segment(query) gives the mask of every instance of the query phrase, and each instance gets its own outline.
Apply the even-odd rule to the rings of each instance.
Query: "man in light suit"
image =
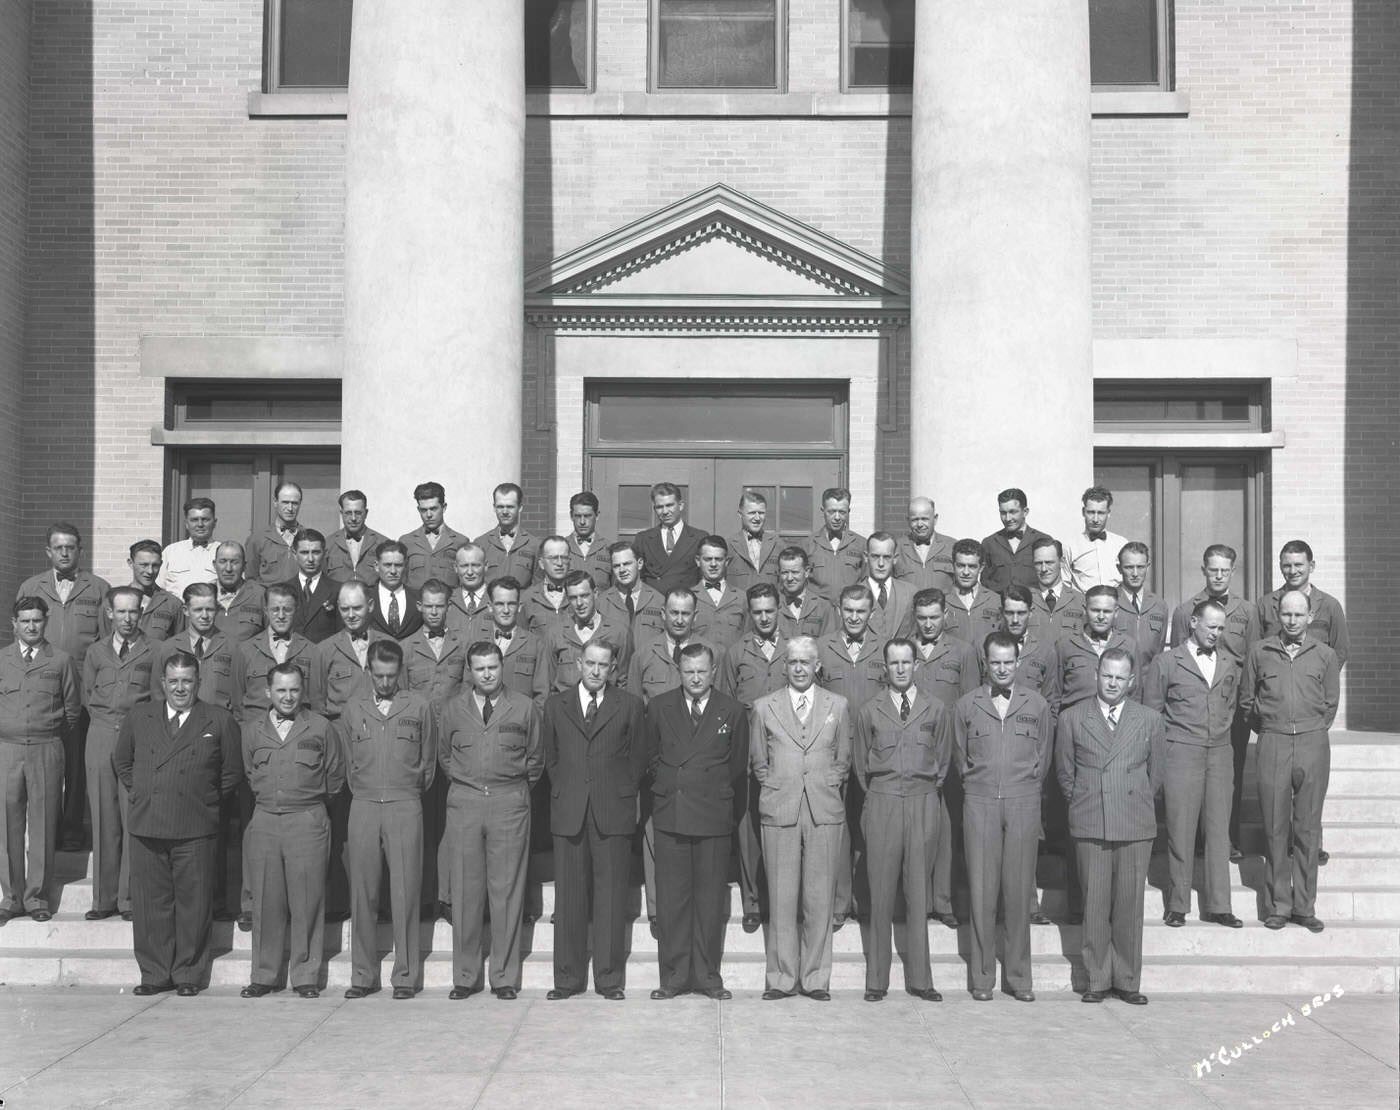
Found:
[[[590,931],[595,989],[608,1000],[624,1000],[631,846],[637,823],[637,796],[646,761],[644,706],[640,698],[608,685],[614,664],[611,645],[599,639],[584,647],[579,685],[550,697],[544,704],[542,736],[552,799],[550,814],[556,881],[556,916],[554,942],[554,988],[547,993],[548,1000],[566,999],[587,989]]]
[[[771,926],[767,941],[767,967],[764,1000],[782,999],[799,992],[819,1001],[829,1001],[835,886],[846,813],[842,792],[852,761],[852,729],[846,699],[815,685],[818,662],[817,644],[809,637],[796,637],[786,644],[787,686],[758,700],[751,718],[750,767],[760,787],[763,856],[767,873]]]
[[[1235,929],[1244,923],[1231,912],[1228,824],[1233,768],[1229,734],[1240,694],[1240,668],[1229,658],[1218,654],[1215,647],[1225,622],[1224,607],[1209,598],[1197,604],[1190,626],[1190,639],[1156,658],[1147,674],[1142,693],[1143,703],[1163,715],[1166,743],[1164,794],[1167,820],[1170,885],[1163,922],[1171,927],[1183,927],[1190,903],[1198,822],[1205,826],[1204,881],[1200,899],[1201,919]]]
[[[681,649],[680,687],[660,693],[647,707],[647,763],[650,770],[657,888],[659,987],[651,992],[652,999],[665,1000],[692,990],[719,1001],[732,997],[719,973],[728,911],[727,873],[733,830],[745,808],[748,771],[748,715],[742,703],[714,689],[715,659],[712,647],[696,642]]]
[[[929,883],[944,819],[941,789],[949,769],[951,746],[951,717],[942,703],[914,685],[916,649],[912,641],[896,638],[883,647],[889,688],[860,706],[855,715],[854,766],[865,797],[861,820],[867,851],[871,932],[866,964],[865,1001],[880,1002],[888,992],[896,896],[902,884],[906,909],[906,949],[903,955],[906,990],[925,1001],[942,1001],[932,982],[927,926]]]
[[[696,560],[701,542],[706,534],[704,530],[693,527],[684,520],[685,504],[678,487],[669,482],[659,482],[651,488],[651,501],[658,526],[637,533],[633,541],[635,550],[642,563],[642,580],[664,595],[674,588],[692,588],[699,577]]]
[[[197,700],[199,662],[191,655],[180,650],[165,660],[162,699],[137,704],[123,721],[112,758],[117,777],[130,797],[129,819],[134,950],[142,981],[132,992],[140,997],[174,989],[180,996],[196,996],[207,981],[211,956],[209,944],[216,872],[215,857],[221,797],[227,796],[244,775],[238,728],[228,711]]]
[[[1145,885],[1156,826],[1154,799],[1165,778],[1165,745],[1163,720],[1155,711],[1127,698],[1134,684],[1134,653],[1127,648],[1107,648],[1098,662],[1097,696],[1080,702],[1059,716],[1056,740],[1056,775],[1069,809],[1069,824],[1084,890],[1083,958],[1088,974],[1088,988],[1081,997],[1084,1002],[1102,1002],[1110,991],[1129,1004],[1146,1005],[1147,997],[1139,991]]]
[[[741,523],[741,529],[727,538],[731,559],[727,574],[727,583],[741,595],[745,595],[749,587],[760,582],[776,583],[780,543],[775,531],[765,529],[768,508],[766,496],[757,490],[745,489],[741,496],[738,513]]]

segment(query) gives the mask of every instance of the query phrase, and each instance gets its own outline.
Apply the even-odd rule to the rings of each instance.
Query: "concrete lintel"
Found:
[[[140,339],[140,371],[145,377],[236,378],[323,378],[338,379],[342,376],[343,342],[337,337],[148,336]]]
[[[250,118],[297,118],[302,117],[345,118],[347,113],[348,95],[345,91],[329,92],[280,92],[276,93],[250,92],[247,97],[247,113]]]
[[[1286,434],[1281,430],[1264,433],[1195,432],[1096,432],[1092,438],[1095,450],[1114,449],[1186,450],[1195,449],[1224,450],[1254,450],[1279,449],[1286,446]]]
[[[1291,338],[1096,338],[1093,345],[1095,379],[1290,379],[1296,376],[1298,359],[1297,342]]]
[[[151,426],[151,443],[156,446],[173,447],[280,447],[284,446],[309,447],[339,447],[342,437],[339,424],[319,427],[298,426],[282,428],[246,429],[203,429],[171,430],[157,424]]]

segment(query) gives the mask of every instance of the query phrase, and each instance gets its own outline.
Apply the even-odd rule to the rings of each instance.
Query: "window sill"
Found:
[[[1152,91],[1096,91],[1091,94],[1091,111],[1094,118],[1131,117],[1188,117],[1190,108],[1189,94],[1183,91]]]
[[[341,444],[341,426],[328,428],[324,425],[300,425],[288,423],[277,427],[266,427],[191,429],[168,429],[161,425],[151,425],[151,443],[157,446],[176,447],[232,446],[243,447],[335,447]]]
[[[247,110],[249,118],[346,118],[349,95],[343,91],[331,92],[282,92],[274,93],[250,92],[247,97]]]
[[[1279,430],[1269,432],[1095,432],[1093,436],[1094,449],[1213,450],[1262,450],[1279,449],[1286,446],[1285,432]]]

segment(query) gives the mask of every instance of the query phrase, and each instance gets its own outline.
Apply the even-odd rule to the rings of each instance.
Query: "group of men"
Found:
[[[887,995],[896,905],[904,895],[906,990],[934,1002],[926,917],[956,929],[954,874],[965,871],[970,910],[970,984],[977,1000],[994,998],[999,902],[1004,922],[1003,990],[1031,1002],[1030,925],[1051,923],[1036,901],[1037,843],[1064,850],[1070,924],[1082,923],[1088,1002],[1113,993],[1138,1005],[1145,876],[1164,792],[1171,877],[1165,924],[1185,924],[1200,829],[1205,843],[1201,919],[1234,928],[1228,865],[1237,856],[1244,753],[1258,732],[1259,796],[1266,839],[1267,927],[1324,928],[1313,912],[1329,747],[1348,641],[1341,606],[1312,583],[1313,552],[1299,540],[1281,549],[1282,587],[1251,604],[1231,589],[1237,553],[1220,544],[1204,551],[1205,589],[1173,610],[1149,593],[1150,549],[1108,531],[1113,494],[1096,486],[1083,494],[1083,532],[1064,544],[1030,527],[1024,491],[998,494],[1002,528],[980,542],[938,534],[932,500],[911,501],[906,535],[849,531],[850,491],[824,490],[821,527],[802,543],[784,543],[768,526],[764,494],[745,490],[732,537],[690,526],[679,488],[659,482],[650,493],[657,526],[620,541],[601,535],[595,494],[570,499],[570,532],[538,538],[521,526],[522,489],[503,483],[492,494],[497,526],[474,540],[446,525],[444,487],[427,481],[413,491],[422,526],[394,540],[369,529],[365,494],[341,494],[341,528],[327,535],[300,522],[302,490],[286,482],[275,493],[274,522],[239,543],[217,541],[216,505],[202,497],[185,503],[185,540],[131,545],[131,584],[114,587],[81,568],[81,535],[66,522],[48,529],[48,569],[23,584],[14,607],[15,643],[0,651],[0,924],[23,913],[49,919],[54,849],[83,847],[85,807],[91,828],[94,919],[132,919],[141,993],[196,994],[207,981],[212,918],[234,918],[254,935],[248,998],[288,985],[315,998],[323,975],[324,920],[351,920],[352,999],[380,989],[376,928],[385,874],[394,942],[393,997],[414,997],[422,914],[444,913],[453,923],[453,999],[518,994],[524,925],[542,912],[530,868],[532,844],[553,846],[555,1000],[593,987],[610,1000],[624,997],[634,843],[641,844],[648,919],[659,946],[660,1000],[690,991],[728,998],[721,973],[731,855],[736,856],[744,931],[767,927],[766,998],[829,998],[832,934],[854,915],[870,922],[865,999]],[[241,891],[228,873],[230,855],[241,858]]]

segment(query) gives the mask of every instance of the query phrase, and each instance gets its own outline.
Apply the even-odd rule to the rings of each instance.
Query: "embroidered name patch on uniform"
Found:
[[[517,733],[523,735],[527,733],[527,729],[523,724],[516,722],[503,722],[499,727],[499,731],[503,733]]]
[[[1031,724],[1034,725],[1039,724],[1039,718],[1028,715],[1017,715],[1016,720],[1017,723]]]

